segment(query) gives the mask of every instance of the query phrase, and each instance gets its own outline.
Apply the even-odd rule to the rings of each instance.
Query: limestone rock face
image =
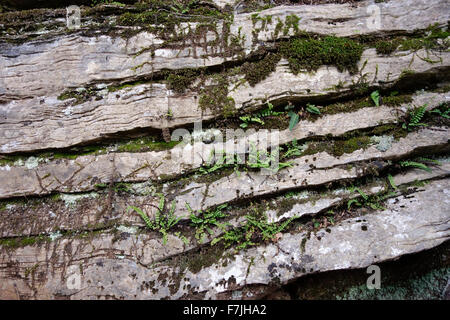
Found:
[[[447,1],[316,1],[316,5],[275,5],[279,2],[201,1],[194,6],[161,4],[159,9],[128,1],[91,6],[91,1],[75,1],[82,15],[80,28],[69,29],[65,20],[66,1],[24,1],[0,1],[0,299],[230,299],[289,298],[284,286],[306,275],[339,270],[359,269],[439,246],[450,238],[450,189],[449,98],[450,63],[448,23],[450,16]]]

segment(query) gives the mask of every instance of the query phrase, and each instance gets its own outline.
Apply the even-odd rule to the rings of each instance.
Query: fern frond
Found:
[[[146,224],[150,229],[154,229],[154,226],[145,212],[143,212],[140,208],[133,206],[129,206],[128,209],[131,209],[135,211],[139,214]]]
[[[306,110],[311,113],[317,114],[321,114],[320,110],[316,106],[311,104],[307,104],[307,106]]]
[[[424,164],[422,163],[411,161],[403,161],[399,164],[403,167],[413,167],[421,169],[426,171],[431,172],[432,170]]]
[[[426,105],[416,108],[413,110],[411,112],[410,126],[416,126],[420,125],[420,122],[423,117],[424,117],[426,110]]]
[[[398,189],[396,185],[392,176],[392,175],[389,174],[388,176],[388,180],[391,186],[394,190],[397,190]]]
[[[420,157],[415,159],[416,161],[425,162],[432,163],[437,165],[441,165],[441,162],[440,162],[436,160],[424,157]]]

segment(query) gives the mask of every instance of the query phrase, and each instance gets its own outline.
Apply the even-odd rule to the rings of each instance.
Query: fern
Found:
[[[294,139],[293,141],[292,139],[291,145],[287,144],[288,150],[283,154],[282,158],[288,158],[292,156],[299,156],[301,155],[303,150],[302,149],[298,144],[296,139]]]
[[[392,176],[392,175],[389,174],[388,176],[388,180],[391,186],[394,190],[397,190],[398,189],[396,185]]]
[[[271,116],[278,116],[284,113],[285,112],[279,112],[273,111],[274,106],[269,102],[267,103],[268,107],[257,113],[250,115],[238,117],[244,122],[239,126],[242,128],[247,128],[248,126],[251,122],[261,124],[259,125],[263,125],[266,123],[260,118],[263,118]]]
[[[438,108],[435,109],[431,111],[431,113],[435,113],[444,118],[449,119],[450,119],[450,109],[447,105],[447,109],[448,110],[442,111]]]
[[[375,92],[372,92],[370,96],[371,98],[374,102],[377,107],[380,105],[380,95],[378,91],[373,91]]]
[[[321,113],[319,109],[314,105],[310,104],[307,104],[306,112],[307,110],[310,113],[316,114],[320,115]]]
[[[131,209],[137,212],[142,218],[146,224],[148,228],[152,229],[152,231],[154,227],[152,223],[146,213],[144,212],[139,208],[134,206],[130,206],[129,209]]]
[[[205,230],[211,235],[215,232],[210,228],[215,225],[225,231],[225,227],[227,226],[227,223],[222,223],[218,222],[218,220],[226,217],[226,214],[221,211],[228,206],[225,204],[221,205],[217,207],[217,208],[213,210],[209,210],[205,212],[201,211],[196,215],[187,202],[186,206],[190,215],[191,225],[196,228],[196,232],[195,237],[198,241],[203,242],[204,238],[206,235]]]
[[[422,105],[424,106],[418,107],[409,111],[409,123],[405,123],[401,126],[405,129],[411,130],[412,127],[424,126],[428,126],[425,124],[420,122],[424,116],[426,111],[426,105]]]
[[[354,204],[359,205],[357,206],[362,206],[362,204],[356,199],[350,199],[347,203],[347,208],[350,209],[351,205]]]
[[[298,123],[299,121],[299,116],[296,112],[290,111],[288,113],[289,117],[290,115],[289,130],[292,131]]]
[[[152,222],[144,211],[134,206],[127,207],[137,212],[142,218],[146,224],[148,228],[155,231],[159,231],[163,237],[163,244],[167,243],[168,230],[174,227],[179,221],[183,217],[176,217],[174,213],[175,211],[175,200],[172,201],[170,211],[164,214],[164,208],[165,200],[163,195],[160,195],[160,199],[157,212],[155,214],[155,218]]]
[[[432,170],[424,164],[419,162],[411,161],[403,161],[399,164],[403,167],[413,167],[421,169],[426,171],[431,172]]]
[[[278,223],[267,223],[267,217],[261,220],[247,214],[245,217],[247,221],[242,227],[227,231],[223,236],[216,238],[211,241],[211,246],[221,241],[225,241],[225,246],[228,247],[234,244],[237,244],[236,249],[240,250],[256,244],[253,241],[255,235],[259,235],[263,241],[269,241],[274,239],[276,235],[286,229],[291,222],[298,217],[292,217],[280,224]]]
[[[261,233],[263,241],[267,241],[273,239],[276,234],[279,233],[285,229],[291,222],[295,217],[293,217],[287,220],[280,225],[276,223],[268,223],[264,220],[258,220],[254,217],[250,216],[246,216],[246,218],[249,224],[256,227]]]
[[[440,164],[442,163],[436,160],[424,157],[418,157],[420,158],[416,158],[415,161],[420,162],[425,162],[434,164],[438,165],[442,165]]]

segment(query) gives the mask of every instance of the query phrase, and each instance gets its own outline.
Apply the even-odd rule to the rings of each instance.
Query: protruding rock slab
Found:
[[[149,179],[156,180],[162,176],[167,177],[174,177],[194,168],[198,168],[202,163],[202,159],[208,159],[212,150],[218,146],[199,144],[196,148],[176,147],[172,150],[161,152],[133,153],[123,153],[95,156],[81,156],[74,160],[65,160],[39,165],[35,168],[19,167],[6,165],[0,168],[0,177],[4,177],[5,182],[0,187],[0,198],[29,195],[44,195],[55,191],[64,192],[77,192],[93,190],[97,185],[112,182],[128,182],[145,181]],[[307,122],[303,123],[293,132],[284,131],[280,135],[281,143],[285,143],[294,138],[301,139],[314,134],[314,130],[318,131],[318,136],[329,134],[341,134],[347,131],[375,126],[381,123],[395,122],[396,116],[391,108],[381,107],[363,109],[354,113],[326,116],[316,124]],[[424,131],[419,134],[412,133],[412,137],[417,137],[417,141],[411,140],[408,146],[412,148],[417,147],[423,142],[423,146],[433,145],[434,139],[445,145],[447,134],[443,132]],[[349,156],[344,156],[338,161],[327,164],[325,159],[329,159],[330,155],[326,153],[307,158],[310,163],[302,164],[302,171],[308,170],[311,164],[318,168],[347,163],[358,160],[359,154],[346,162],[341,161]],[[438,105],[444,96],[436,95],[423,99],[419,97],[417,101],[429,100],[429,106]],[[384,153],[372,147],[369,151],[377,155],[371,158],[383,158],[398,151]],[[340,128],[334,132],[337,124]],[[426,140],[430,137],[434,137],[430,140]]]
[[[17,249],[2,248],[0,262],[0,297],[13,299],[20,298],[52,298],[59,296],[75,299],[110,297],[130,299],[156,299],[167,298],[176,299],[197,296],[205,298],[233,298],[232,291],[238,290],[245,297],[252,297],[252,285],[279,285],[309,273],[352,268],[359,268],[437,246],[450,238],[450,203],[447,196],[450,191],[450,179],[432,181],[407,195],[391,199],[385,204],[386,210],[343,221],[327,230],[321,230],[309,236],[305,233],[286,233],[275,243],[262,245],[235,253],[234,248],[224,253],[219,252],[210,266],[191,268],[165,260],[152,265],[142,264],[145,258],[147,262],[158,261],[158,257],[170,257],[170,252],[164,252],[162,244],[144,235],[128,235],[114,240],[108,235],[87,239],[62,239],[43,245],[32,245]],[[170,236],[167,246],[173,254],[184,251],[179,241],[173,244]]]
[[[208,35],[204,41],[188,43],[181,49],[171,49],[163,46],[163,40],[147,32],[142,32],[130,39],[102,35],[96,38],[85,37],[74,35],[65,36],[57,35],[53,41],[46,41],[29,42],[18,46],[6,45],[1,49],[0,69],[5,71],[0,77],[0,83],[4,82],[5,88],[0,88],[0,99],[7,100],[60,93],[66,88],[75,88],[88,83],[115,80],[128,80],[164,69],[195,68],[222,64],[224,61],[237,58],[218,55],[218,49],[205,44],[215,40],[220,43],[225,39],[216,39],[221,33]],[[286,26],[287,16],[296,15],[300,20],[297,28],[308,32],[341,36],[362,35],[376,33],[388,33],[393,30],[397,32],[410,32],[416,29],[426,29],[432,22],[444,26],[450,18],[448,6],[445,0],[398,0],[374,5],[373,1],[360,1],[356,6],[352,3],[309,6],[281,6],[265,10],[257,14],[262,18],[270,16],[270,21],[262,28],[262,19],[253,24],[252,13],[236,14],[230,28],[231,36],[241,40],[241,47],[247,54],[258,48],[261,42],[275,40],[280,37],[289,36],[295,31],[295,27],[288,27],[286,36],[283,31],[275,32],[279,20]],[[157,45],[153,58],[151,50],[136,56],[141,50]],[[258,29],[263,29],[259,32],[253,33]]]
[[[101,139],[119,132],[148,128],[160,129],[177,127],[222,116],[221,111],[202,110],[199,106],[200,92],[189,91],[181,95],[175,95],[163,84],[148,83],[111,92],[104,88],[104,98],[100,100],[92,99],[80,104],[75,104],[75,99],[60,101],[53,95],[13,101],[0,106],[0,153],[28,152],[54,148],[63,148]],[[428,74],[438,74],[441,79],[450,79],[450,52],[436,52],[432,54],[424,50],[414,52],[400,53],[387,57],[378,56],[374,49],[367,49],[357,66],[365,76],[363,80],[360,75],[351,75],[347,72],[339,72],[336,67],[322,66],[314,73],[306,73],[292,74],[285,60],[281,60],[276,70],[269,77],[252,87],[244,80],[242,75],[230,79],[229,97],[234,99],[236,109],[251,109],[262,105],[267,101],[283,101],[351,94],[355,90],[353,85],[362,81],[368,85],[381,86],[390,86],[403,77],[406,71],[413,73],[419,78]],[[338,85],[342,86],[337,92],[332,88]],[[430,64],[428,58],[436,62]]]

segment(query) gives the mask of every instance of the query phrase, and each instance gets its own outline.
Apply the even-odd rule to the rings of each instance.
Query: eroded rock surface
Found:
[[[12,10],[11,1],[0,2],[0,42],[0,299],[258,299],[276,291],[271,297],[289,298],[280,287],[309,274],[360,268],[439,246],[450,238],[449,49],[447,1],[403,0],[375,3],[371,1],[319,1],[314,5],[283,5],[216,0],[199,2],[194,7],[163,8],[169,15],[128,2],[82,7],[81,29],[69,30],[64,25],[65,11],[61,0],[57,9]],[[19,2],[17,7],[42,7],[42,3]],[[198,6],[206,10],[202,19],[191,11]],[[198,132],[197,123],[202,122],[208,131]],[[243,129],[228,137],[227,129]],[[177,145],[170,138],[184,139]],[[154,23],[153,17],[166,19]]]

